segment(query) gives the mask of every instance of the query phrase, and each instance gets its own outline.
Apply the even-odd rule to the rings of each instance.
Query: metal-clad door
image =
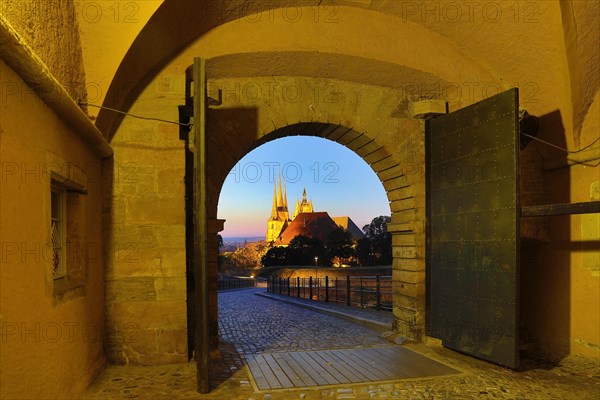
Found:
[[[519,249],[518,136],[518,89],[512,89],[460,110],[428,121],[426,125],[428,246],[427,257],[427,302],[426,329],[429,336],[440,338],[444,346],[511,368],[518,368]]]
[[[195,346],[197,369],[197,385],[199,393],[206,393],[210,392],[209,379],[209,341],[208,278],[207,240],[208,232],[207,199],[206,146],[207,88],[205,62],[204,58],[195,58],[193,67],[194,89],[193,98],[194,112],[193,135],[193,161],[194,177],[193,186],[194,210],[193,223],[194,239],[193,254],[195,289]]]

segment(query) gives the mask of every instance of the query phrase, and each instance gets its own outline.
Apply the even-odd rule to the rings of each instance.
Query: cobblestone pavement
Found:
[[[393,313],[385,311],[378,311],[369,308],[349,307],[344,304],[331,302],[317,301],[291,296],[275,294],[264,291],[258,293],[260,296],[273,299],[297,306],[320,312],[325,314],[343,317],[346,316],[352,316],[351,322],[357,322],[357,320],[362,320],[366,322],[359,324],[380,331],[390,331],[393,323]]]
[[[302,308],[254,295],[255,291],[264,291],[264,289],[254,289],[249,290],[221,293],[219,297],[219,326],[221,338],[230,343],[234,343],[239,352],[243,354],[271,352],[283,352],[303,350],[341,349],[348,348],[382,346],[388,346],[392,343],[380,338],[375,331],[335,317],[316,313]]]
[[[221,349],[222,358],[211,369],[211,379],[214,389],[209,395],[198,395],[195,390],[195,363],[147,367],[125,366],[111,366],[106,369],[82,398],[87,399],[207,399],[230,400],[356,399],[447,400],[503,399],[522,400],[598,400],[600,396],[600,366],[599,361],[575,355],[564,358],[559,363],[524,361],[523,371],[517,372],[496,366],[438,346],[428,346],[422,343],[406,345],[411,349],[464,372],[457,376],[351,385],[262,392],[256,391],[235,347],[241,348],[244,352],[259,351],[296,351],[303,343],[319,349],[351,346],[389,345],[379,339],[376,332],[349,326],[352,334],[328,327],[345,321],[295,308],[286,313],[275,301],[258,297],[248,292],[221,293],[219,300],[223,315],[222,327],[224,340]],[[242,338],[238,344],[225,342],[237,338]],[[326,332],[334,334],[335,340],[326,336]],[[311,330],[316,325],[322,325],[317,331]],[[246,339],[244,335],[250,335],[253,339]]]

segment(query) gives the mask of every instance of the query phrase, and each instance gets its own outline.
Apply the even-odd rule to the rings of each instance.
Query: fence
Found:
[[[350,306],[365,308],[373,308],[377,310],[392,311],[392,276],[347,276],[343,278],[337,278],[330,279],[326,276],[321,278],[276,278],[270,277],[267,283],[267,291],[272,293],[321,301],[343,304]]]
[[[254,278],[246,277],[231,276],[219,274],[217,282],[217,291],[236,289],[247,288],[256,286],[256,281]]]

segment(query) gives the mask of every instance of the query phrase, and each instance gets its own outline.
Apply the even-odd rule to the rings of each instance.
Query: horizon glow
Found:
[[[380,215],[391,215],[390,207],[384,187],[370,166],[359,156],[351,150],[335,142],[322,138],[303,136],[293,136],[274,140],[255,149],[249,153],[231,170],[224,183],[219,199],[218,218],[226,220],[224,232],[219,233],[225,238],[264,237],[267,229],[267,222],[271,215],[274,181],[280,173],[287,186],[288,208],[291,218],[295,210],[296,199],[301,200],[304,187],[307,191],[307,198],[313,200],[315,212],[326,211],[332,217],[349,216],[360,229]]]

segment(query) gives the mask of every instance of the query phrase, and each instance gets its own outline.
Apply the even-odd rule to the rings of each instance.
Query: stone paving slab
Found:
[[[347,306],[334,303],[330,303],[314,301],[307,299],[270,293],[266,291],[256,291],[255,295],[301,307],[317,312],[338,317],[380,332],[390,331],[392,329],[393,317],[391,312],[373,310]]]

